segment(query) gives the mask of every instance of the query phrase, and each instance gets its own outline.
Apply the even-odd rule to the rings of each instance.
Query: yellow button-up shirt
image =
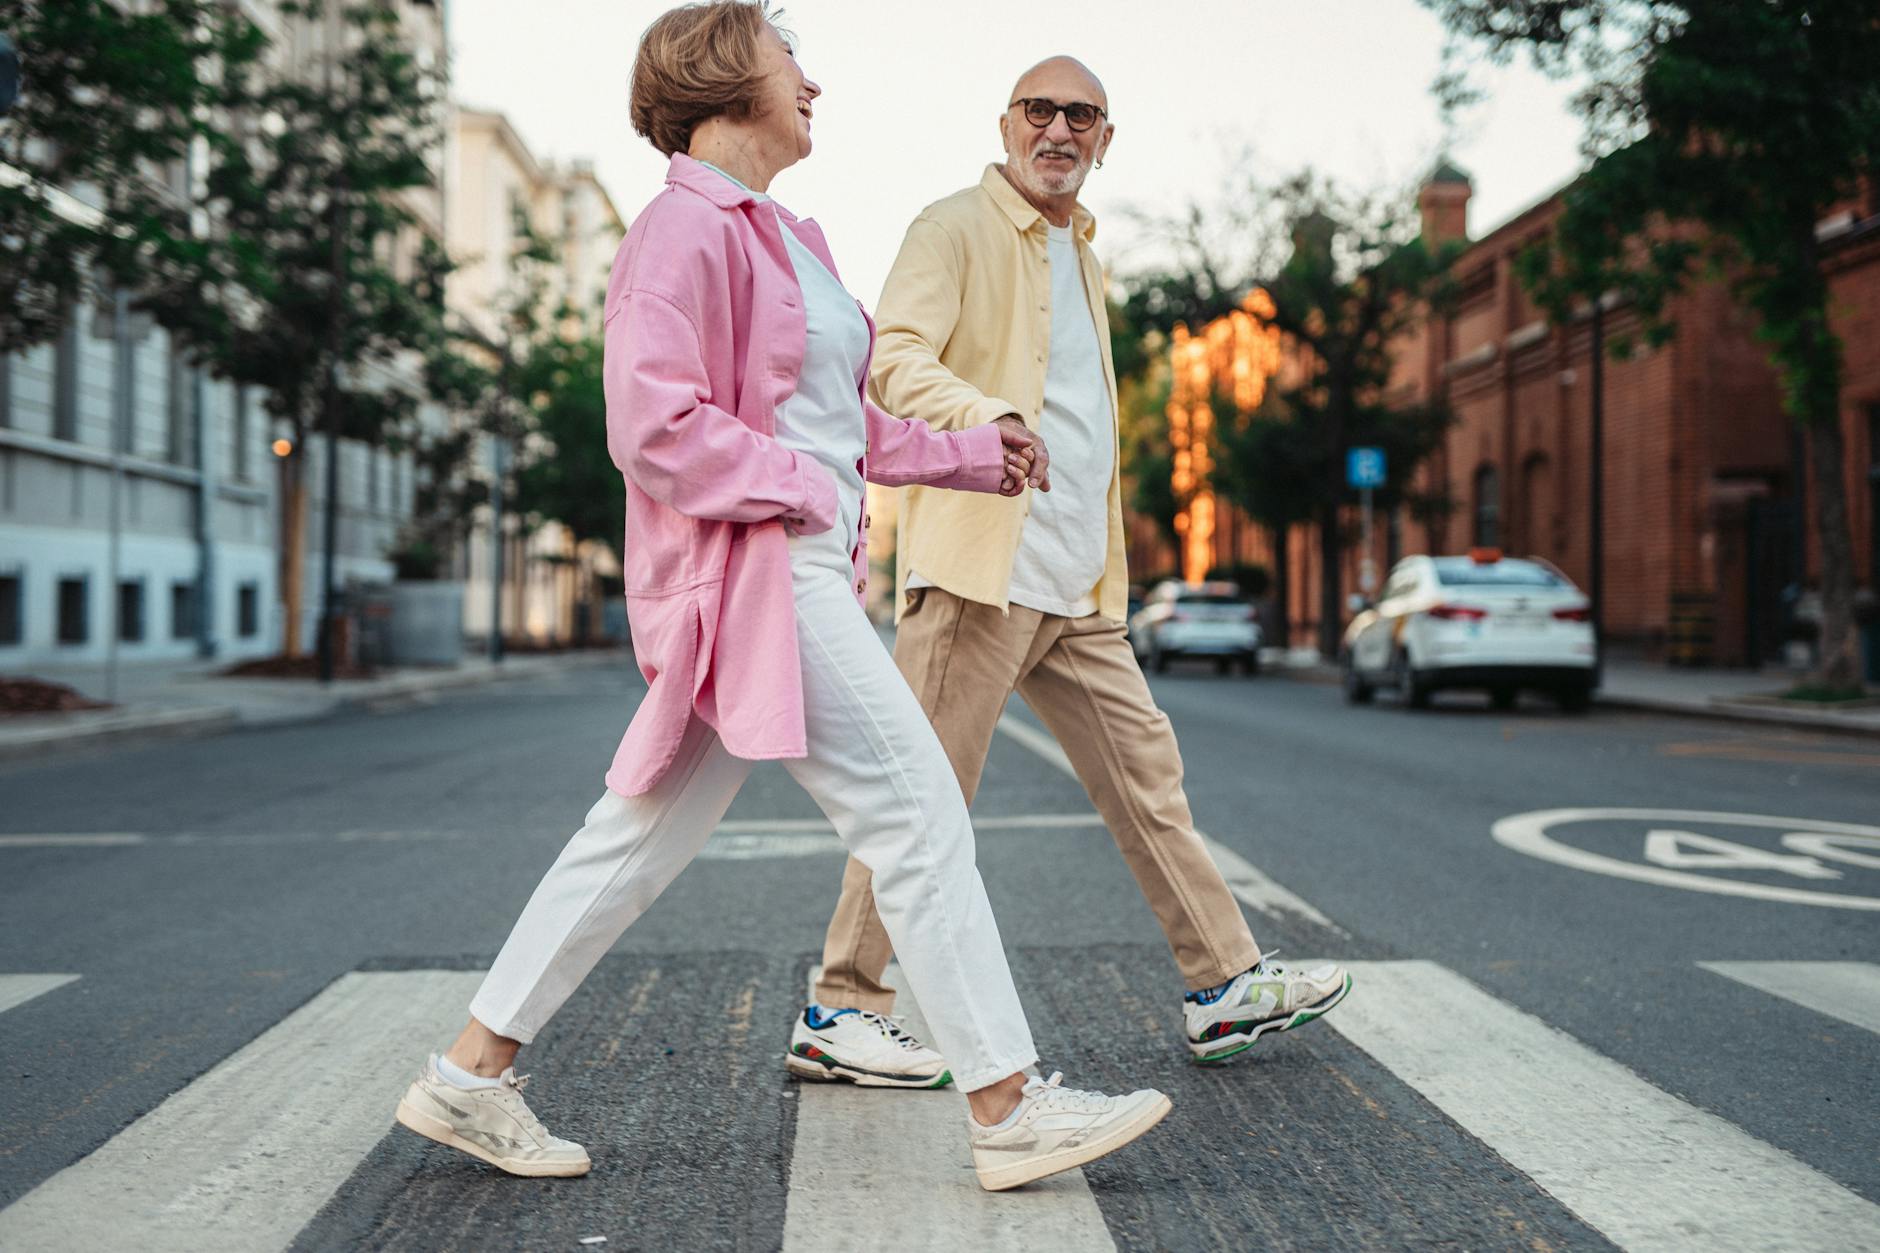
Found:
[[[1052,432],[1040,426],[1051,331],[1051,284],[1046,219],[991,164],[978,184],[929,206],[912,223],[884,287],[877,312],[878,336],[869,385],[878,404],[896,416],[924,420],[937,429],[964,430],[1015,413],[1049,443]],[[1009,609],[1008,589],[1032,489],[1012,498],[918,487],[902,488],[897,552],[897,621],[908,605],[908,571],[962,598]],[[1115,438],[1116,386],[1101,267],[1090,245],[1096,221],[1080,204],[1074,212],[1072,227],[1111,402],[1106,419]],[[1105,569],[1096,590],[1101,615],[1120,622],[1126,615],[1127,577],[1119,470],[1113,469],[1108,492],[1108,545]]]

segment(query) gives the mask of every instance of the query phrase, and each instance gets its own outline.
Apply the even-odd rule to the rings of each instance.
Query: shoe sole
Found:
[[[524,1177],[577,1177],[586,1175],[591,1170],[591,1163],[520,1162],[500,1159],[486,1149],[459,1135],[445,1122],[417,1110],[401,1099],[396,1114],[396,1122],[426,1138],[466,1153],[509,1174]]]
[[[793,1077],[812,1082],[848,1082],[857,1086],[911,1089],[937,1089],[949,1085],[953,1080],[949,1070],[942,1071],[938,1077],[924,1077],[902,1078],[845,1066],[834,1062],[823,1063],[791,1053],[785,1053],[786,1069]]]
[[[1126,1124],[1114,1129],[1103,1139],[1056,1152],[1043,1157],[989,1170],[975,1167],[979,1183],[984,1190],[994,1192],[1008,1190],[1081,1166],[1126,1146],[1152,1129],[1171,1111],[1172,1103],[1166,1095],[1159,1095],[1158,1099]]]
[[[1224,1047],[1204,1052],[1190,1042],[1190,1048],[1197,1064],[1212,1065],[1228,1060],[1253,1047],[1260,1036],[1270,1031],[1287,1031],[1306,1024],[1327,1013],[1344,999],[1354,984],[1348,971],[1340,988],[1321,1002],[1302,1009],[1285,1019],[1276,1018],[1260,1024],[1251,1032],[1245,1035],[1224,1037],[1229,1043]],[[1209,1045],[1218,1045],[1219,1041],[1210,1041]]]

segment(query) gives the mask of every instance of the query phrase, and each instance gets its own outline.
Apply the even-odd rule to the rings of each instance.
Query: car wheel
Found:
[[[1518,700],[1518,690],[1512,687],[1504,686],[1498,686],[1491,689],[1490,694],[1491,706],[1498,711],[1510,711],[1516,707]]]
[[[1260,672],[1262,666],[1257,651],[1245,654],[1241,660],[1241,667],[1243,674],[1249,677],[1257,676]]]
[[[1231,673],[1233,663],[1231,658],[1227,657],[1221,657],[1214,662],[1216,675],[1225,676]]]
[[[1354,660],[1347,655],[1343,670],[1343,685],[1347,702],[1356,705],[1368,704],[1372,702],[1375,692],[1374,687],[1363,679],[1356,667]]]
[[[1426,677],[1411,665],[1407,652],[1398,651],[1393,664],[1397,688],[1401,692],[1406,705],[1412,709],[1421,710],[1430,707],[1431,687]]]
[[[1592,688],[1584,686],[1576,686],[1560,690],[1556,694],[1556,700],[1563,710],[1570,713],[1586,713],[1591,706],[1593,693]]]

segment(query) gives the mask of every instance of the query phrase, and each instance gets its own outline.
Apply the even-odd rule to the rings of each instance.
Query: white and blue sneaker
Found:
[[[939,1088],[951,1083],[952,1077],[942,1056],[906,1031],[898,1019],[872,1012],[850,1009],[828,1010],[812,1004],[795,1020],[786,1066],[798,1078],[815,1081],[845,1080],[861,1086],[912,1088]]]
[[[1187,993],[1183,1003],[1188,1046],[1198,1062],[1220,1062],[1251,1047],[1260,1036],[1270,1031],[1286,1031],[1312,1021],[1337,1005],[1351,989],[1352,977],[1339,965],[1328,963],[1305,970],[1295,970],[1275,960],[1276,952],[1265,955],[1259,964],[1217,988]]]

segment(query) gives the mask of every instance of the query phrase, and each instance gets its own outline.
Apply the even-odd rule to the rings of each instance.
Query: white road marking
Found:
[[[1491,996],[1452,971],[1428,961],[1350,962],[1356,992],[1324,1020],[1613,1242],[1629,1250],[1813,1250],[1867,1247],[1880,1227],[1880,1208],[1796,1159],[1717,1116],[1680,1101],[1546,1023]]]
[[[1344,939],[1350,934],[1305,900],[1271,878],[1237,853],[1205,833],[1197,831],[1230,889],[1239,900],[1263,912],[1295,915]],[[1059,744],[1047,733],[1008,714],[1001,717],[997,729],[1029,749],[1073,779],[1077,777],[1073,766]]]
[[[1698,962],[1704,969],[1827,1016],[1874,1033],[1880,1033],[1880,965],[1849,961],[1753,961],[1745,962]]]
[[[1880,911],[1880,897],[1860,896],[1731,880],[1620,860],[1556,841],[1548,834],[1550,828],[1580,822],[1620,820],[1644,823],[1677,822],[1763,828],[1785,832],[1867,837],[1880,837],[1880,828],[1807,819],[1720,812],[1629,808],[1565,808],[1512,815],[1498,820],[1491,829],[1494,840],[1511,850],[1578,870],[1686,890],[1832,908]]]
[[[1068,1171],[1011,1194],[989,1194],[980,1188],[972,1169],[965,1124],[969,1114],[964,1096],[952,1087],[934,1092],[863,1089],[844,1083],[795,1083],[799,1103],[783,1242],[784,1253],[872,1253],[880,1249],[999,1251],[1069,1253],[1111,1253],[1116,1248],[1081,1170]],[[885,981],[897,991],[896,1007],[916,1036],[932,1039],[897,964],[890,964]],[[811,997],[817,971],[811,970]]]
[[[0,848],[63,847],[123,846],[141,844],[147,841],[147,836],[131,833],[79,833],[67,834],[49,833],[0,835]]]
[[[95,1152],[47,1180],[0,1214],[0,1249],[135,1248],[150,1253],[253,1253],[286,1248],[392,1125],[392,1113],[399,1095],[430,1049],[442,1045],[461,1026],[482,973],[460,971],[347,973],[309,1002],[126,1128]]]
[[[77,980],[80,976],[73,974],[0,974],[0,1014]]]

